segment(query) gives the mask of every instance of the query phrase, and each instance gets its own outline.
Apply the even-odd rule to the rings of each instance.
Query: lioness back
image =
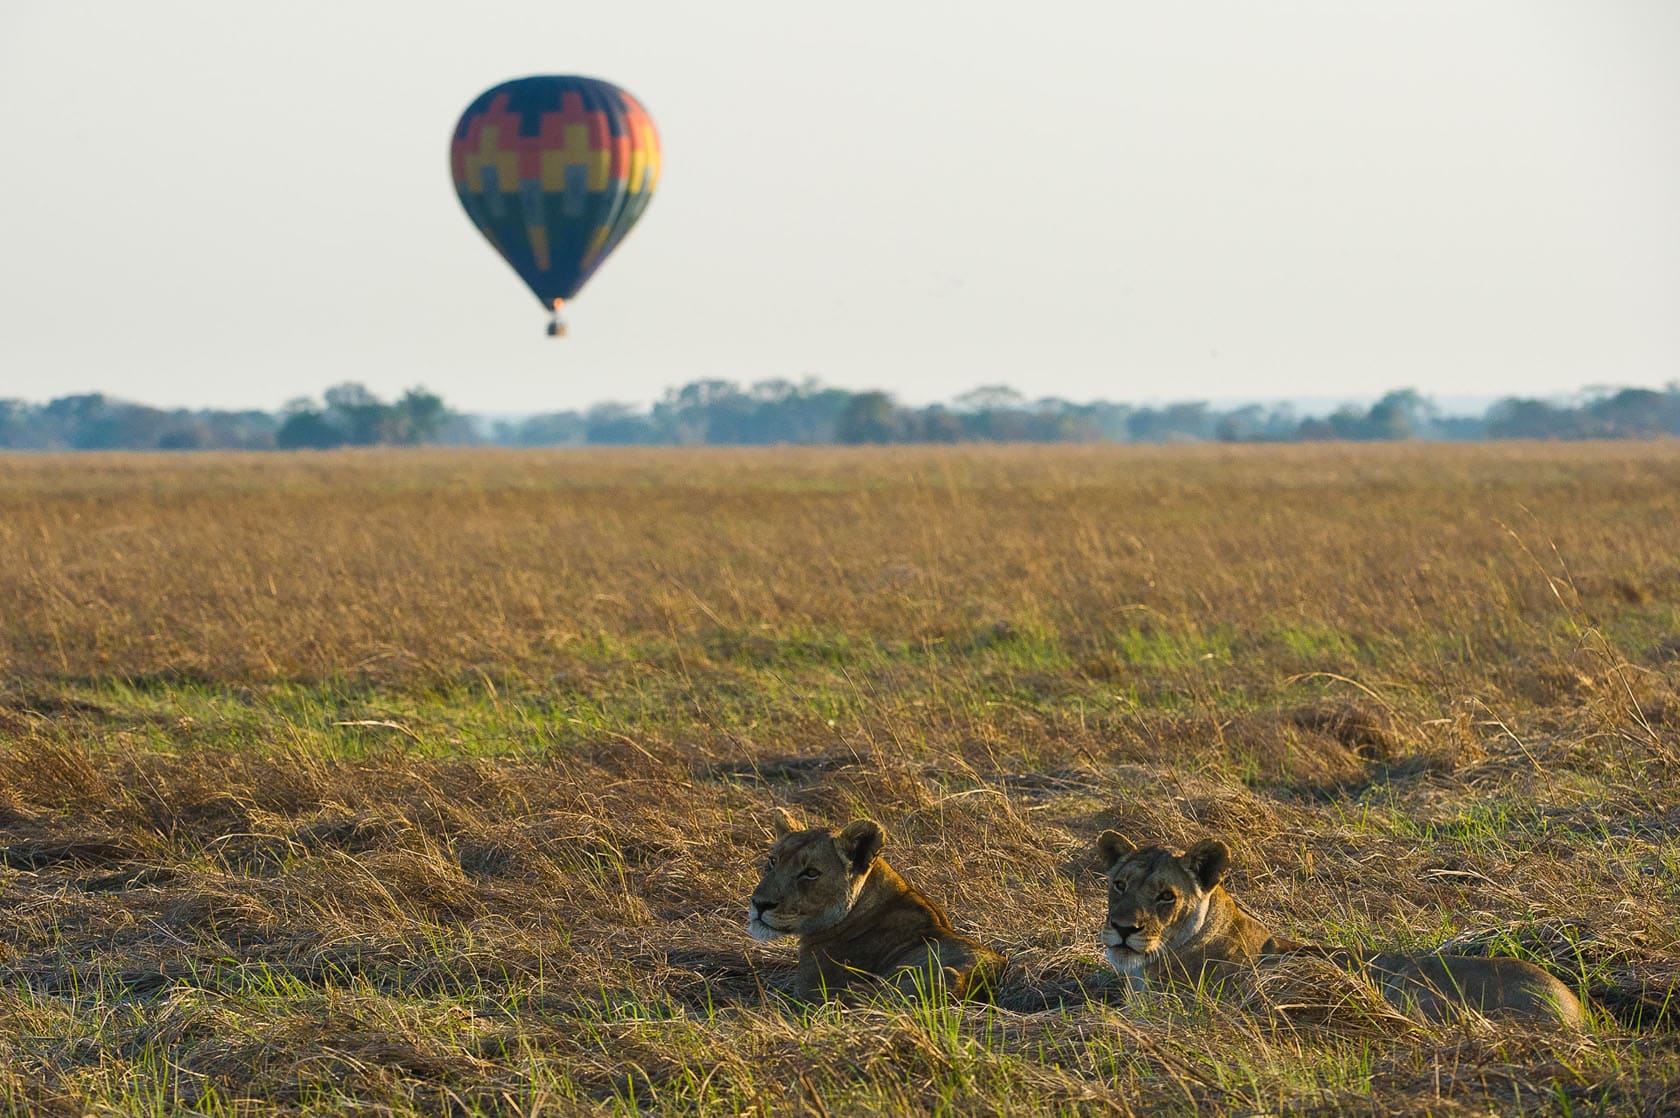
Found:
[[[1147,982],[1226,977],[1280,955],[1312,954],[1367,976],[1396,1008],[1418,1010],[1426,1019],[1441,1020],[1469,1007],[1487,1015],[1525,1018],[1577,1027],[1584,1023],[1583,1007],[1568,986],[1531,963],[1515,958],[1378,954],[1312,946],[1277,937],[1236,903],[1222,884],[1230,859],[1228,846],[1218,840],[1205,840],[1182,852],[1159,847],[1139,848],[1112,830],[1099,837],[1098,848],[1109,884],[1108,920],[1098,937],[1111,964],[1138,990]]]
[[[1585,1015],[1579,999],[1567,985],[1530,962],[1516,958],[1443,955],[1408,956],[1383,952],[1363,960],[1365,970],[1377,981],[1387,1001],[1401,1007],[1415,1006],[1426,1019],[1437,1020],[1450,1016],[1458,1007],[1466,1005],[1486,1015],[1554,1020],[1574,1029],[1585,1024]]]
[[[856,821],[837,833],[824,828],[801,828],[783,811],[775,819],[777,834],[749,906],[748,930],[755,938],[766,941],[790,934],[799,937],[799,960],[795,983],[799,996],[813,999],[838,993],[859,979],[888,979],[908,994],[942,989],[959,997],[989,990],[1004,962],[1004,957],[956,931],[938,906],[912,887],[880,855],[885,830],[873,820]]]

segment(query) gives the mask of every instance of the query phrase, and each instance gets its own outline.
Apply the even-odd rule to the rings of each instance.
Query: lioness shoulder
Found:
[[[1149,981],[1224,976],[1259,963],[1269,956],[1310,952],[1370,977],[1388,1002],[1402,1009],[1415,1008],[1430,1020],[1440,1020],[1467,1006],[1487,1015],[1518,1017],[1578,1027],[1585,1020],[1581,1004],[1569,987],[1533,964],[1515,958],[1436,955],[1418,957],[1320,948],[1272,935],[1265,925],[1241,908],[1222,884],[1230,859],[1229,847],[1217,839],[1203,840],[1183,852],[1158,846],[1138,847],[1117,832],[1107,830],[1097,841],[1108,884],[1108,918],[1098,937],[1109,961],[1137,990]]]
[[[839,830],[802,827],[784,811],[776,812],[775,833],[761,879],[750,900],[748,930],[754,938],[765,942],[788,934],[800,938],[795,990],[801,997],[816,998],[835,994],[860,979],[888,979],[908,993],[942,987],[959,998],[988,989],[1005,961],[1001,955],[956,932],[940,908],[905,881],[881,856],[885,830],[875,820],[858,820]]]

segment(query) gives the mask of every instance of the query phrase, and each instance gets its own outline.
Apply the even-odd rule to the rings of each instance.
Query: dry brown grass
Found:
[[[1680,1089],[1680,1048],[1669,1031],[1606,1019],[1583,1040],[1406,1022],[1324,974],[1283,972],[1242,1000],[1166,995],[1123,1006],[1093,950],[1102,901],[1087,847],[1107,825],[1160,841],[1231,838],[1240,897],[1281,932],[1338,943],[1524,952],[1629,1018],[1674,984],[1680,863],[1680,447],[1616,446],[940,450],[0,458],[0,1103],[21,1111],[424,1111],[985,1112],[1654,1110]],[[780,997],[792,951],[749,941],[742,911],[775,804],[836,822],[869,813],[889,827],[888,858],[1016,964],[997,1007],[795,1007]]]
[[[1437,660],[1529,652],[1490,645],[1560,616],[1558,595],[1586,615],[1673,601],[1680,584],[1680,454],[1667,444],[1521,448],[1256,448],[689,452],[165,457],[8,458],[0,466],[0,601],[6,605],[5,668],[15,676],[197,673],[218,680],[356,675],[397,682],[525,672],[538,683],[559,664],[592,663],[591,642],[697,645],[751,659],[795,634],[959,646],[1050,632],[1095,675],[1131,676],[1109,637],[1118,631],[1181,636],[1332,634],[1353,645],[1409,644],[1418,634],[1461,636],[1460,646],[1428,650]],[[1578,688],[1574,675],[1534,671],[1498,681],[1545,697]]]

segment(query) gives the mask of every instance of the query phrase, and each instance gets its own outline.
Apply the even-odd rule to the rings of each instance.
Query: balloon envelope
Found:
[[[635,99],[607,81],[575,76],[537,76],[502,83],[484,92],[465,110],[455,129],[449,158],[457,194],[470,219],[546,307],[557,309],[560,301],[572,298],[639,219],[652,195],[660,174],[660,145],[651,119]]]

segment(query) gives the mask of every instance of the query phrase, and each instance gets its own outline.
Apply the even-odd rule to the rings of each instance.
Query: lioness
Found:
[[[1136,993],[1149,981],[1222,979],[1275,955],[1310,954],[1327,959],[1376,983],[1386,1001],[1403,1010],[1414,1004],[1427,1020],[1440,1020],[1467,1006],[1489,1015],[1524,1017],[1578,1028],[1583,1022],[1583,1007],[1568,986],[1529,962],[1509,957],[1411,956],[1319,947],[1272,935],[1265,925],[1240,908],[1221,883],[1231,859],[1225,843],[1205,839],[1181,853],[1158,847],[1139,848],[1113,830],[1102,833],[1097,843],[1109,885],[1107,922],[1098,937],[1110,962]]]
[[[754,938],[765,942],[790,934],[800,937],[795,994],[808,1000],[838,993],[858,978],[886,978],[908,995],[942,986],[958,998],[988,990],[1005,961],[1004,957],[957,933],[939,908],[911,886],[879,856],[886,835],[880,824],[872,820],[855,821],[838,832],[823,828],[802,829],[785,811],[778,810],[774,821],[776,833],[762,877],[750,900],[748,930]]]

